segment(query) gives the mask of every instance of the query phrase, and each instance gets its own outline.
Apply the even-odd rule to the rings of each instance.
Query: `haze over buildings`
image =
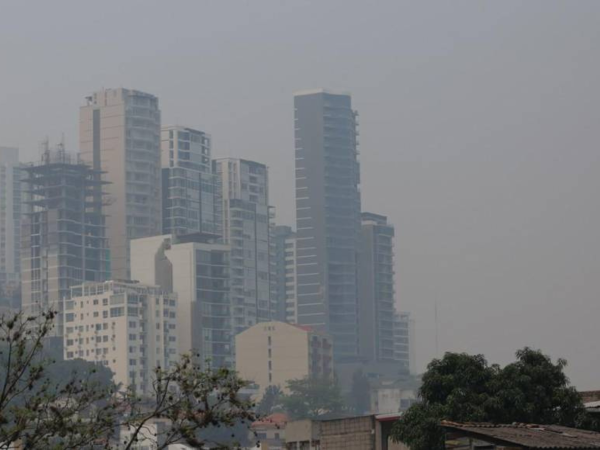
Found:
[[[19,152],[17,148],[0,147],[0,296],[4,295],[8,296],[8,292],[11,288],[15,289],[20,281],[20,244],[21,222],[21,177],[19,157]]]
[[[296,221],[297,316],[299,324],[309,325],[332,335],[334,344],[334,356],[339,360],[352,360],[359,356],[358,288],[357,284],[360,223],[360,174],[358,161],[356,112],[352,108],[350,96],[322,90],[298,92],[294,97],[295,117]]]
[[[109,183],[106,188],[107,203],[105,208],[110,249],[112,274],[115,279],[130,280],[129,241],[132,239],[155,235],[161,232],[160,115],[157,97],[143,92],[123,88],[101,90],[86,98],[87,105],[80,107],[80,157],[95,169],[103,171],[103,179]]]
[[[486,2],[405,2],[382,0],[372,5],[360,0],[221,2],[186,4],[185,13],[167,16],[162,2],[121,2],[108,2],[91,16],[87,4],[68,1],[59,9],[54,2],[38,2],[32,15],[31,6],[20,1],[3,4],[0,20],[0,99],[0,145],[19,147],[21,161],[39,161],[38,144],[48,134],[54,142],[64,131],[67,150],[78,151],[78,109],[86,96],[104,86],[136,88],[159,97],[165,123],[185,124],[212,134],[212,154],[252,160],[268,165],[271,187],[269,202],[277,207],[278,225],[295,223],[293,101],[290,94],[298,89],[321,86],[351,91],[354,108],[360,111],[361,191],[363,209],[387,216],[396,233],[396,288],[400,309],[411,311],[419,326],[417,333],[420,369],[435,355],[434,302],[438,303],[439,353],[449,350],[485,353],[492,362],[506,363],[516,349],[527,344],[569,359],[568,373],[579,388],[595,388],[600,361],[595,348],[600,286],[600,243],[596,237],[600,222],[598,128],[600,93],[596,87],[600,72],[596,49],[600,41],[597,19],[600,6],[595,0],[572,2],[549,0]]]

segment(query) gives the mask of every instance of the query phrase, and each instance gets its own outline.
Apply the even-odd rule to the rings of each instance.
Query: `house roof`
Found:
[[[572,449],[585,450],[600,449],[600,433],[553,425],[519,424],[521,423],[507,424],[473,423],[459,423],[447,421],[443,421],[442,426],[449,431],[461,432],[467,435],[484,440],[489,439],[496,443],[517,445],[532,449]]]
[[[284,427],[288,421],[288,416],[283,413],[274,413],[260,420],[253,422],[251,426],[253,428],[259,427],[264,428],[279,428]]]

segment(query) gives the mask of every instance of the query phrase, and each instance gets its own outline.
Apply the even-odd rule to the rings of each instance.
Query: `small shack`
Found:
[[[600,433],[554,425],[542,425],[517,423],[509,424],[474,423],[460,423],[445,421],[441,423],[446,432],[446,449],[459,450],[504,450],[549,449],[560,450],[564,449],[575,450],[600,450]]]

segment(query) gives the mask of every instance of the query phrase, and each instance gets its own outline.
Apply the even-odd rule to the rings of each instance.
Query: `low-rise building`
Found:
[[[318,378],[333,378],[331,338],[326,334],[315,331],[309,327],[277,322],[265,322],[253,326],[236,336],[236,368],[242,378],[252,381],[259,385],[259,397],[263,394],[268,386],[278,386],[287,394],[287,381],[309,377]]]
[[[64,343],[64,356],[67,360],[80,358],[107,366],[114,372],[114,382],[124,388],[132,386],[140,393],[148,394],[152,392],[153,375],[156,367],[168,368],[178,359],[177,344],[177,301],[175,294],[165,293],[159,287],[132,283],[109,281],[102,283],[88,283],[70,288],[70,298],[65,302],[64,319],[65,328]]]
[[[393,383],[391,384],[383,384],[372,387],[370,392],[371,404],[371,412],[377,414],[384,414],[402,412],[406,411],[411,406],[418,402],[418,396],[416,391],[412,389],[406,389],[399,385]]]
[[[407,450],[407,447],[400,443],[393,442],[389,437],[394,423],[399,419],[400,415],[396,414],[362,416],[330,420],[315,421],[307,420],[289,422],[286,427],[286,450]]]
[[[283,413],[276,413],[254,422],[251,426],[250,442],[254,441],[258,442],[258,448],[272,450],[281,450],[285,449],[285,432],[288,419],[287,415]]]
[[[466,450],[484,449],[503,450],[562,449],[585,450],[600,449],[600,433],[596,432],[553,425],[543,425],[516,423],[510,424],[472,423],[461,423],[442,421],[442,427],[446,430],[445,443],[445,449]]]

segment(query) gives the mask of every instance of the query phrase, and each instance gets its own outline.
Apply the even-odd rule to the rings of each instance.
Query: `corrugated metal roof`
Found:
[[[600,433],[553,425],[517,424],[461,423],[443,421],[442,426],[448,430],[460,432],[485,440],[486,437],[507,443],[514,444],[533,449],[570,449],[587,450],[600,449]]]

